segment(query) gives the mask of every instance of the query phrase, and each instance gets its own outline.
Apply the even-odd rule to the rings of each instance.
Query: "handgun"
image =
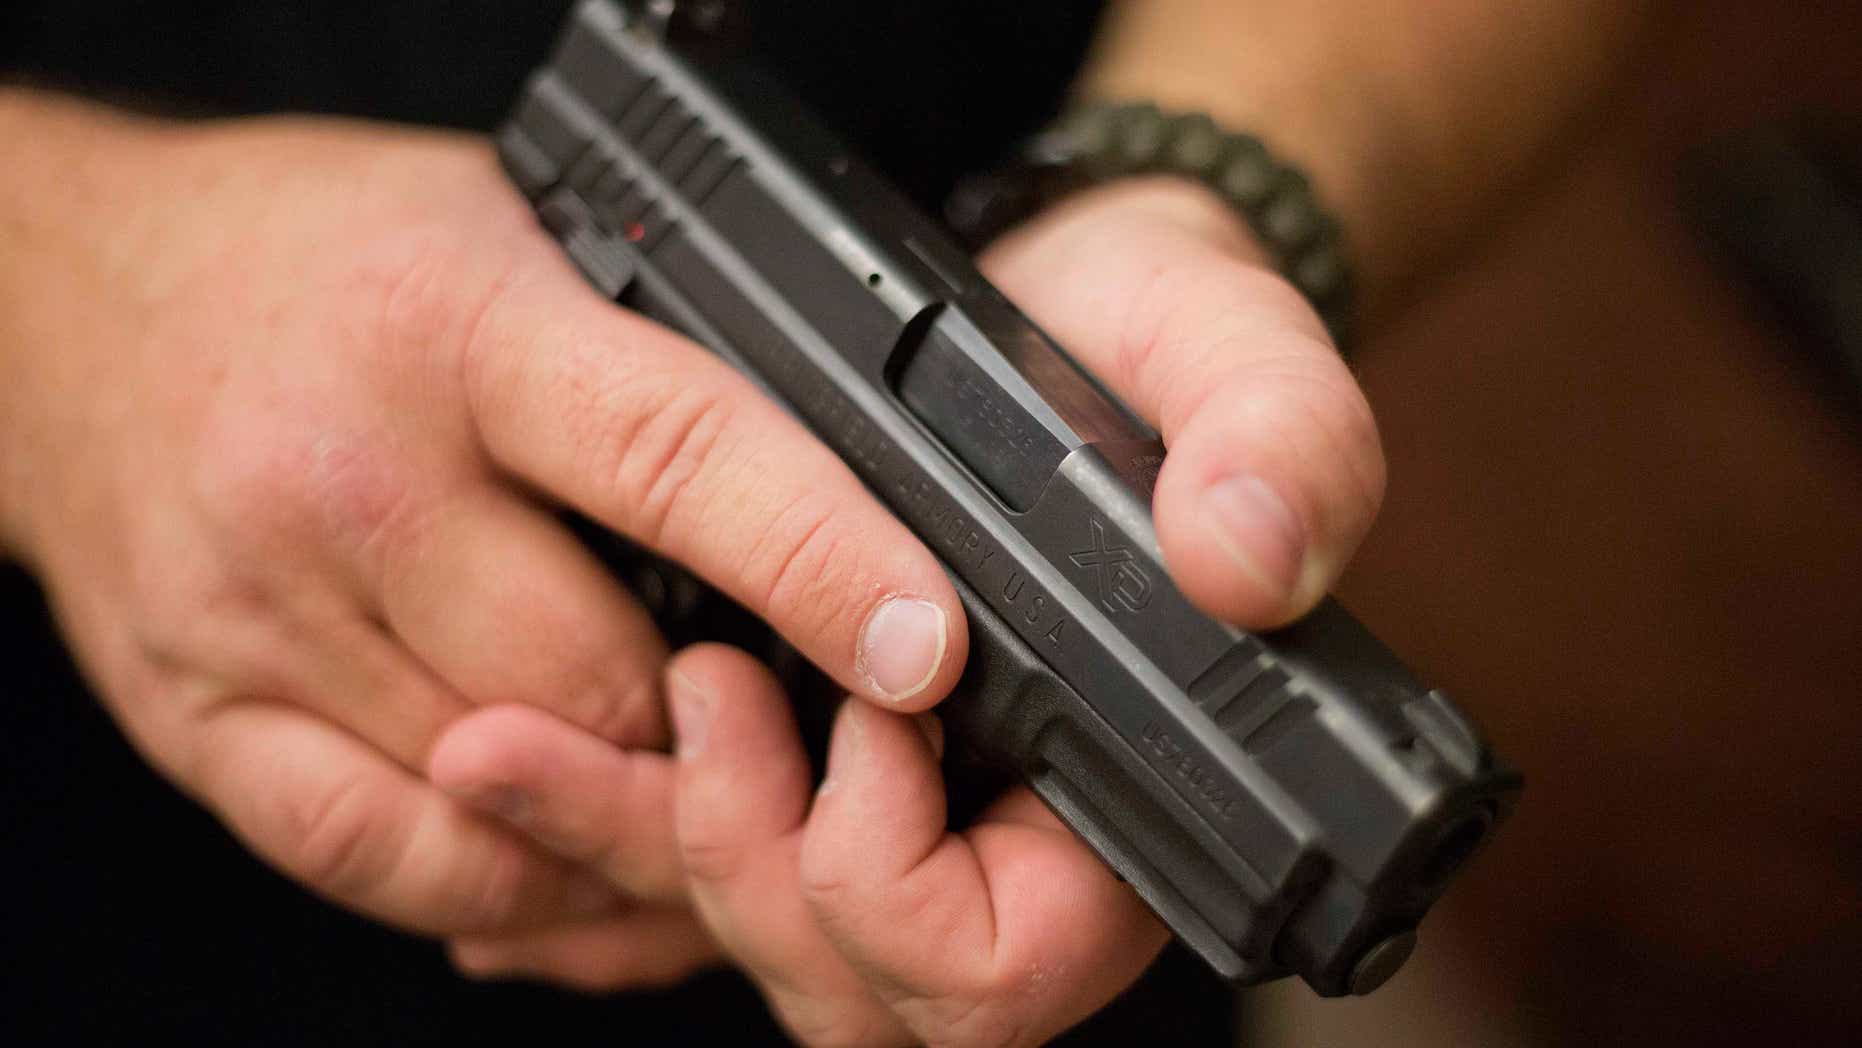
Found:
[[[1424,913],[1513,805],[1522,783],[1444,693],[1424,686],[1366,629],[1330,598],[1293,626],[1247,633],[1194,609],[1165,572],[1151,513],[1151,492],[1166,451],[1157,434],[988,284],[945,229],[913,207],[772,81],[668,39],[664,2],[637,13],[608,0],[588,0],[575,7],[550,59],[528,82],[496,142],[505,169],[584,276],[601,294],[689,336],[747,375],[809,427],[940,559],[963,601],[972,643],[962,682],[940,710],[952,739],[1019,775],[1217,974],[1245,984],[1297,973],[1320,995],[1368,994],[1405,963]]]

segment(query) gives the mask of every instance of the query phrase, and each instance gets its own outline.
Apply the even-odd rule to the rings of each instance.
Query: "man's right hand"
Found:
[[[528,799],[502,791],[453,799],[422,778],[430,747],[450,722],[485,704],[533,705],[626,750],[626,762],[664,762],[663,644],[646,615],[557,520],[566,506],[685,564],[759,615],[855,694],[902,713],[927,709],[955,683],[967,652],[963,611],[935,559],[793,420],[699,347],[603,300],[570,268],[478,140],[339,122],[279,120],[185,126],[140,122],[31,94],[0,92],[0,133],[30,146],[0,184],[0,543],[38,573],[80,658],[125,732],[161,771],[213,810],[259,854],[317,891],[356,909],[429,934],[492,934],[622,912],[654,922],[668,979],[713,956],[709,939],[685,911],[665,774],[605,790],[624,840],[602,855],[555,857],[518,836]]]

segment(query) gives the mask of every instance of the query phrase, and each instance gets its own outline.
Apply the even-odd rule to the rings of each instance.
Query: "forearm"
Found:
[[[1377,313],[1408,280],[1442,256],[1540,167],[1611,84],[1653,12],[1655,0],[1537,0],[1500,6],[1484,0],[1396,4],[1359,0],[1317,4],[1280,0],[1125,0],[1114,7],[1078,89],[1087,97],[1154,99],[1166,107],[1206,109],[1228,124],[1257,133],[1285,158],[1307,170],[1348,233],[1367,313]]]

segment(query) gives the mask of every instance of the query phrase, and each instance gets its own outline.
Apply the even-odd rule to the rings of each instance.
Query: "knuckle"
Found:
[[[325,788],[285,799],[283,861],[287,868],[309,884],[338,897],[350,897],[379,883],[386,871],[391,870],[402,845],[366,783],[354,778],[344,778]]]
[[[761,532],[748,560],[760,577],[757,590],[766,619],[808,632],[818,632],[844,616],[864,590],[858,585],[849,585],[849,577],[862,575],[859,553],[829,498],[810,493],[799,496]]]
[[[1153,363],[1162,353],[1164,344],[1170,336],[1170,318],[1176,314],[1176,303],[1187,275],[1183,267],[1160,263],[1136,285],[1131,297],[1132,307],[1116,343],[1112,381],[1140,391],[1139,400],[1148,399],[1141,392],[1151,387],[1150,377],[1154,369]]]
[[[356,277],[370,292],[370,297],[379,303],[379,332],[382,344],[392,349],[427,348],[444,341],[456,329],[466,296],[455,282],[445,278],[453,267],[452,252],[430,237],[412,235],[388,239],[373,245],[359,260]]]
[[[1261,377],[1262,413],[1272,420],[1271,431],[1306,446],[1314,461],[1329,464],[1344,483],[1334,490],[1332,509],[1363,518],[1367,524],[1380,507],[1386,483],[1386,470],[1377,423],[1366,398],[1343,366],[1325,362],[1316,367],[1307,361],[1292,361]]]
[[[454,224],[444,221],[415,221],[362,247],[354,272],[360,302],[375,304],[375,334],[391,360],[413,361],[447,359],[478,344],[487,323],[513,284],[518,268],[514,258],[484,252],[482,245],[463,240]]]
[[[154,769],[197,803],[214,808],[216,787],[225,781],[225,746],[217,745],[211,729],[214,715],[225,707],[230,697],[154,665],[131,659],[126,666],[108,668],[99,697],[122,723],[126,736]]]
[[[135,613],[127,628],[136,654],[149,665],[171,669],[208,665],[220,676],[228,670],[225,657],[234,639],[250,634],[256,625],[269,621],[273,612],[272,601],[264,586],[222,565],[204,563],[193,557],[164,556],[159,552],[132,558],[128,574],[129,599]]]
[[[685,872],[691,880],[701,885],[721,885],[736,880],[743,870],[746,861],[743,849],[734,842],[693,839],[681,834],[680,853]]]
[[[846,880],[831,880],[818,877],[804,879],[800,885],[802,900],[822,933],[832,940],[839,942],[858,941],[861,924],[851,903],[856,894]]]
[[[1343,443],[1348,436],[1354,446],[1375,440],[1375,426],[1368,405],[1352,380],[1338,368],[1294,358],[1264,362],[1258,374],[1259,397],[1273,401],[1281,409],[1279,421],[1312,438],[1324,438]]]
[[[296,661],[301,623],[265,581],[221,566],[183,566],[170,562],[171,577],[164,577],[159,559],[131,564],[128,603],[131,610],[120,635],[129,663],[187,686],[170,688],[164,704],[178,712],[195,716],[243,696],[260,695],[283,701],[295,700],[309,684]]]
[[[392,538],[397,525],[411,520],[403,511],[413,504],[414,485],[405,465],[373,443],[357,441],[318,448],[307,484],[315,518],[340,548],[363,550],[382,538]]]
[[[1190,380],[1183,372],[1228,359],[1247,359],[1252,364],[1269,364],[1281,357],[1309,358],[1335,367],[1349,377],[1310,305],[1286,279],[1256,264],[1219,253],[1200,252],[1190,256],[1175,256],[1156,265],[1136,289],[1116,359],[1120,374],[1150,402],[1166,404],[1207,393],[1210,383]]]
[[[258,412],[239,407],[212,419],[201,453],[192,464],[190,483],[193,499],[220,540],[245,545],[281,526],[297,531],[307,494],[304,479],[316,455],[311,441],[287,437],[288,426],[276,417],[260,418]]]
[[[818,925],[832,940],[857,943],[877,929],[941,927],[949,923],[949,915],[938,911],[939,895],[923,886],[920,879],[906,875],[876,883],[859,856],[837,845],[832,852],[812,834],[806,835],[798,874],[801,895]]]
[[[592,463],[599,490],[610,493],[611,511],[649,546],[662,547],[678,519],[702,520],[704,491],[700,478],[720,473],[733,448],[728,436],[733,431],[735,404],[725,385],[693,385],[662,394],[643,382],[631,387],[624,403],[617,405],[602,397],[592,403],[584,396],[576,431],[582,434],[583,454]]]
[[[331,542],[360,549],[383,532],[405,506],[416,489],[410,469],[393,453],[392,443],[333,427],[327,419],[308,418],[301,409],[287,408],[263,418],[244,408],[218,420],[193,473],[193,491],[207,524],[225,549],[269,556],[281,550],[301,559],[307,543]]]
[[[455,921],[463,926],[481,930],[497,929],[508,925],[521,913],[526,896],[529,870],[526,855],[513,848],[498,848],[454,894],[458,897],[457,909],[451,915]]]
[[[806,834],[804,839],[799,868],[799,886],[804,900],[819,921],[826,925],[835,925],[856,889],[839,859],[814,842],[815,834]]]

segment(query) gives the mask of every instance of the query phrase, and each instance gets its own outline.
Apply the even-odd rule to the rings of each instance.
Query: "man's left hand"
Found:
[[[824,782],[811,790],[812,775],[785,699],[766,671],[733,649],[705,645],[680,654],[666,671],[680,760],[645,764],[543,712],[510,706],[480,712],[454,725],[434,752],[429,773],[457,797],[514,797],[519,827],[564,856],[599,865],[623,830],[602,817],[639,774],[671,776],[675,801],[660,813],[674,834],[627,832],[632,840],[677,837],[691,903],[724,953],[754,978],[789,1031],[806,1044],[1038,1044],[1088,1016],[1137,979],[1168,935],[1139,900],[1025,788],[1013,789],[961,835],[948,831],[937,722],[849,701],[836,723]],[[1212,196],[1189,184],[1162,179],[1111,186],[1080,195],[1005,238],[983,260],[986,272],[1081,361],[1161,431],[1170,450],[1153,502],[1161,546],[1178,586],[1206,612],[1246,628],[1274,627],[1308,611],[1334,582],[1374,519],[1385,484],[1381,449],[1366,401],[1308,305],[1268,267],[1245,227]],[[514,937],[455,939],[452,953],[462,969],[481,976],[532,976],[594,990],[661,982],[690,966],[690,949],[658,950],[655,935],[668,910],[644,909],[635,914]]]

